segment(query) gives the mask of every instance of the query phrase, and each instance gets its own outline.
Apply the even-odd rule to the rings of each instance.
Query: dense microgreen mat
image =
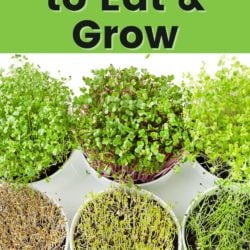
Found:
[[[209,171],[220,177],[224,174],[234,181],[246,181],[250,180],[250,167],[249,167],[250,153],[250,68],[241,64],[238,60],[227,61],[223,59],[219,62],[219,67],[214,75],[209,74],[204,66],[197,77],[188,76],[188,82],[186,86],[188,90],[186,97],[190,104],[185,109],[185,123],[192,137],[192,142],[186,148],[191,154],[195,158],[203,155],[207,162],[208,166],[212,166]]]
[[[13,66],[12,64],[8,71],[1,71],[0,76],[0,143],[0,179],[4,180],[8,182],[23,183],[31,182],[47,175],[47,173],[53,165],[60,165],[65,161],[72,149],[74,142],[73,138],[72,125],[73,120],[70,113],[71,91],[65,85],[66,79],[56,79],[52,77],[46,72],[44,72],[37,66],[28,62],[25,58],[16,56]]]
[[[74,231],[74,245],[76,250],[85,249],[113,249],[117,250],[134,249],[160,249],[178,249],[178,235],[177,228],[171,215],[168,208],[163,208],[158,202],[154,201],[152,196],[148,194],[141,194],[137,189],[127,189],[123,187],[118,189],[112,190],[96,195],[82,207],[79,220]]]
[[[53,249],[62,250],[65,248],[66,240],[66,223],[65,218],[60,208],[42,194],[27,187],[23,187],[17,190],[12,187],[5,185],[0,185],[0,249],[4,250],[11,249]]]
[[[110,67],[93,71],[93,76],[84,78],[87,87],[81,89],[82,93],[75,101],[79,119],[78,124],[79,138],[92,166],[102,174],[117,179],[126,179],[129,175],[136,183],[147,182],[170,170],[178,160],[183,147],[184,141],[188,139],[188,135],[184,128],[184,123],[182,117],[183,112],[182,93],[181,89],[173,83],[173,76],[156,76],[149,73],[145,70],[139,70],[133,67],[121,69],[118,69],[111,65]]]

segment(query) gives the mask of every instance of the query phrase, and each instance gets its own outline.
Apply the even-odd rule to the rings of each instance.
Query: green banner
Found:
[[[244,0],[155,0],[101,0],[11,0],[6,1],[2,0],[0,4],[0,21],[1,29],[0,52],[70,52],[98,53],[103,52],[148,53],[199,52],[246,53],[250,52],[250,34],[249,30],[250,18],[250,0]]]

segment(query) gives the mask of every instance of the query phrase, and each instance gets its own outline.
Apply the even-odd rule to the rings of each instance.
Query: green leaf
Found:
[[[161,163],[163,163],[165,159],[165,155],[163,154],[157,154],[156,157],[157,161]]]
[[[154,155],[158,155],[159,151],[159,144],[156,142],[154,142],[151,146],[151,151]]]

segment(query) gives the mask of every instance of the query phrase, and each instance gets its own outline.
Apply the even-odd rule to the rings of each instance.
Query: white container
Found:
[[[43,195],[50,201],[60,209],[61,213],[61,214],[64,218],[65,222],[65,227],[66,233],[65,237],[66,237],[65,247],[64,250],[68,250],[69,244],[69,224],[65,213],[64,212],[63,208],[59,205],[57,201],[52,198],[45,193],[35,188],[30,185],[29,184],[29,188],[32,190],[33,189],[34,191],[42,193],[42,195]],[[0,188],[3,183],[1,184],[0,182]]]
[[[47,197],[45,198],[47,198],[58,207],[60,208],[61,213],[64,218],[65,222],[66,234],[66,240],[64,250],[68,250],[69,246],[69,240],[70,234],[69,229],[69,225],[67,217],[63,209],[63,208],[56,200],[49,196],[48,195],[47,193],[43,193],[43,192],[41,193]],[[39,192],[42,192],[34,188],[33,189]]]
[[[182,225],[181,223],[182,233],[182,237],[183,243],[182,243],[184,250],[188,250],[187,246],[186,245],[186,240],[185,229],[188,218],[190,214],[199,204],[206,196],[210,196],[216,193],[220,188],[219,186],[215,186],[211,188],[204,192],[199,194],[191,203],[188,208],[183,218]],[[241,184],[233,184],[233,186],[228,186],[228,189],[232,190],[237,193],[237,189],[238,191]]]
[[[156,179],[149,182],[140,184],[137,184],[135,185],[141,188],[146,189],[150,191],[154,190],[159,187],[169,179],[171,178],[171,177],[174,173],[174,167],[173,167],[165,174]],[[119,184],[117,181],[111,180],[109,178],[102,176],[99,175],[95,169],[91,167],[84,155],[83,154],[83,158],[84,164],[85,164],[87,169],[95,179],[101,183],[106,186],[110,186],[110,185],[114,186],[118,186]]]
[[[197,161],[193,163],[193,167],[196,168],[197,168],[198,172],[202,173],[205,177],[209,179],[213,179],[215,182],[219,180],[220,178],[210,172],[204,168],[203,169],[202,165]]]
[[[50,183],[48,182],[52,181],[57,178],[57,176],[61,174],[63,170],[69,163],[73,153],[71,152],[70,156],[68,158],[62,165],[58,170],[51,175],[46,178],[30,183],[31,185],[36,187],[37,186],[41,186],[39,185],[43,186],[45,184]]]
[[[154,200],[158,202],[162,207],[168,210],[177,228],[178,236],[178,250],[181,250],[182,248],[182,239],[181,228],[178,220],[172,209],[160,198],[154,194],[149,192],[145,190],[140,190],[141,194],[152,195]],[[74,234],[75,228],[78,222],[83,208],[89,200],[89,199],[85,201],[78,210],[73,219],[70,229],[70,249],[72,250],[76,249],[74,247]],[[105,192],[106,191],[102,191],[98,193],[100,194]],[[112,190],[110,190],[106,192],[112,192]]]
[[[188,250],[186,244],[186,240],[185,229],[188,218],[190,214],[204,198],[206,196],[213,195],[211,194],[215,193],[218,188],[219,187],[215,186],[202,193],[201,193],[192,201],[187,210],[183,218],[183,220],[181,226],[182,234],[182,238],[183,242],[182,242],[184,250]]]

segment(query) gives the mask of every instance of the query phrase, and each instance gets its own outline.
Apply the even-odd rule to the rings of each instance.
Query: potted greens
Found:
[[[188,93],[187,98],[188,104],[184,110],[185,123],[190,134],[192,143],[185,149],[190,152],[191,158],[196,159],[207,170],[218,177],[230,179],[237,182],[250,181],[250,168],[249,164],[250,156],[250,139],[249,141],[250,118],[250,68],[241,64],[234,59],[229,66],[225,60],[221,60],[219,64],[219,68],[214,76],[209,75],[203,67],[197,79],[191,78],[187,85]]]
[[[88,201],[84,203],[75,216],[72,223],[70,231],[70,245],[72,250],[83,249],[172,249],[181,249],[181,236],[180,227],[174,214],[166,204],[160,199],[146,191],[140,191],[135,188],[127,188],[121,186],[118,188],[113,188],[93,196]]]
[[[72,127],[73,122],[73,118],[70,112],[71,91],[65,85],[65,79],[57,79],[53,78],[46,72],[41,71],[39,66],[29,63],[25,57],[16,56],[15,64],[10,67],[8,72],[1,71],[0,76],[0,134],[1,138],[0,147],[0,180],[11,183],[30,183],[44,178],[51,175],[59,169],[68,158],[75,143]]]
[[[210,249],[228,249],[237,250],[235,249],[245,250],[250,249],[250,187],[246,185],[240,186],[232,186],[214,187],[203,194],[193,201],[186,213],[182,224],[184,249],[194,250],[199,249],[203,250]]]
[[[67,250],[68,244],[68,227],[65,216],[61,208],[57,205],[45,195],[33,189],[27,187],[23,187],[17,190],[13,187],[6,184],[0,185],[0,249],[50,249]]]
[[[184,141],[188,139],[188,135],[184,128],[184,123],[182,117],[183,109],[181,88],[173,84],[173,76],[156,76],[149,73],[145,70],[140,71],[133,67],[121,69],[116,69],[111,65],[110,67],[93,71],[94,76],[84,78],[87,87],[81,89],[82,93],[75,101],[76,107],[76,113],[78,118],[77,133],[84,152],[86,153],[91,166],[102,176],[110,180],[130,182],[137,184],[147,185],[155,182],[167,175],[173,167],[177,165],[181,158]]]

